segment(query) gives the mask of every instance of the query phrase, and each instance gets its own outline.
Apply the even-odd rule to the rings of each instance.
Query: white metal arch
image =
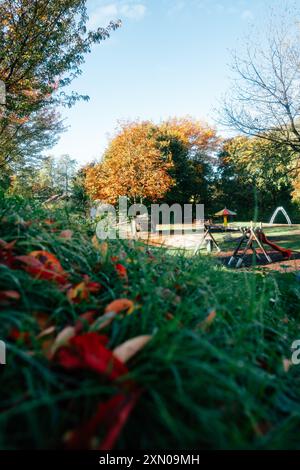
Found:
[[[291,220],[286,211],[283,207],[278,207],[275,211],[271,218],[270,223],[270,224],[274,224],[274,221],[276,217],[279,212],[282,212],[285,217],[287,221],[288,225],[292,225],[292,224]]]

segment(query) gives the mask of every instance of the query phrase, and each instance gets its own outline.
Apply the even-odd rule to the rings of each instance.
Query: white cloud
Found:
[[[254,19],[254,15],[252,11],[250,10],[244,10],[241,15],[242,19],[245,20],[252,20]]]
[[[120,7],[120,14],[126,18],[131,19],[137,21],[143,19],[146,13],[146,7],[144,4],[138,3],[140,4],[125,4],[121,6]]]
[[[94,28],[98,26],[104,26],[111,20],[116,19],[118,15],[118,11],[117,6],[116,4],[109,4],[111,5],[106,5],[98,8],[94,10],[90,16],[89,25],[89,27]]]
[[[128,0],[129,1],[117,1],[113,3],[107,3],[104,5],[94,8],[90,14],[89,27],[94,28],[100,26],[105,26],[110,20],[123,19],[127,19],[131,20],[138,21],[143,19],[146,13],[146,6],[142,3],[137,2]]]

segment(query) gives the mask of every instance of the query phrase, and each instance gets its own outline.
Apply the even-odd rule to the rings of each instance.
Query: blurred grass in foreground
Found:
[[[207,256],[187,257],[182,251],[176,254],[127,242],[110,242],[106,256],[91,244],[95,227],[82,216],[62,210],[50,212],[26,201],[8,198],[0,201],[1,238],[8,242],[16,239],[17,254],[26,254],[33,250],[46,250],[56,255],[75,284],[83,273],[103,286],[100,293],[79,304],[72,304],[55,284],[35,279],[23,271],[0,265],[0,290],[12,290],[20,292],[20,300],[0,307],[0,339],[7,341],[7,366],[1,366],[0,449],[45,448],[61,448],[65,432],[80,426],[93,412],[97,404],[115,393],[115,385],[101,380],[91,372],[67,372],[49,362],[34,341],[32,345],[8,339],[12,329],[28,332],[34,337],[37,332],[36,314],[44,313],[59,330],[74,323],[80,314],[95,308],[101,316],[110,300],[126,297],[135,301],[138,306],[132,314],[116,320],[105,331],[109,338],[109,347],[113,348],[127,339],[144,334],[153,335],[153,340],[128,363],[130,377],[144,390],[118,441],[117,448],[124,449],[261,449],[300,449],[300,366],[285,367],[291,356],[291,343],[300,338],[299,319],[300,281],[296,274],[272,274],[230,271]],[[127,268],[129,283],[124,283],[116,274],[110,257],[118,257]],[[74,231],[71,239],[62,239],[60,232],[67,229]],[[216,314],[210,324],[204,321],[212,312]],[[44,221],[51,218],[55,222],[49,226]]]

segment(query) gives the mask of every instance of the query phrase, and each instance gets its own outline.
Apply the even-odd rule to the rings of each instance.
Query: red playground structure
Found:
[[[292,250],[286,249],[275,244],[269,240],[266,236],[263,231],[262,231],[258,233],[259,240],[264,244],[265,244],[269,245],[272,249],[279,252],[283,255],[284,259],[288,260],[291,258],[292,254]]]
[[[256,252],[259,247],[263,255],[267,260],[268,263],[272,263],[272,259],[264,247],[264,245],[268,245],[274,250],[280,252],[283,256],[285,260],[289,260],[292,255],[292,250],[286,249],[275,244],[268,239],[263,231],[261,227],[257,228],[249,227],[251,228],[241,228],[243,235],[239,241],[238,245],[230,259],[227,266],[231,266],[236,263],[235,267],[237,268],[241,267],[244,261],[248,251],[251,250],[257,259],[261,260],[261,253]]]

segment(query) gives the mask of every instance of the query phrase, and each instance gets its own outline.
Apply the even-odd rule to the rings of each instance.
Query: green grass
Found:
[[[106,330],[110,349],[130,338],[144,334],[154,335],[152,341],[128,363],[130,375],[144,391],[117,443],[119,449],[300,449],[300,369],[296,365],[284,372],[283,359],[291,359],[291,343],[300,337],[299,318],[300,282],[295,274],[266,273],[230,271],[207,256],[190,257],[181,252],[170,255],[165,250],[151,249],[151,254],[141,246],[123,242],[110,242],[108,256],[104,258],[93,246],[91,240],[95,228],[82,217],[62,210],[52,214],[21,200],[6,199],[0,201],[1,237],[7,241],[17,240],[16,249],[19,255],[35,249],[47,250],[56,255],[75,283],[80,281],[83,273],[103,285],[102,291],[84,303],[70,304],[55,284],[35,279],[23,271],[0,266],[0,290],[8,289],[20,291],[21,301],[0,307],[1,338],[7,341],[7,366],[1,366],[0,449],[45,448],[59,448],[63,446],[63,435],[69,430],[80,426],[95,410],[98,403],[116,393],[116,386],[103,380],[91,373],[66,371],[54,365],[44,357],[37,342],[29,346],[7,339],[12,328],[28,331],[35,336],[39,330],[34,316],[38,312],[47,313],[59,332],[65,325],[72,325],[80,313],[96,308],[100,315],[111,300],[126,296],[140,305],[131,315],[117,318]],[[119,279],[110,260],[110,256],[119,256],[128,269],[128,285]],[[208,328],[198,327],[212,310],[216,310],[216,318]],[[75,233],[70,241],[59,238],[60,229],[72,229]],[[56,220],[55,233],[43,221],[50,217]],[[31,220],[28,228],[24,222]]]

